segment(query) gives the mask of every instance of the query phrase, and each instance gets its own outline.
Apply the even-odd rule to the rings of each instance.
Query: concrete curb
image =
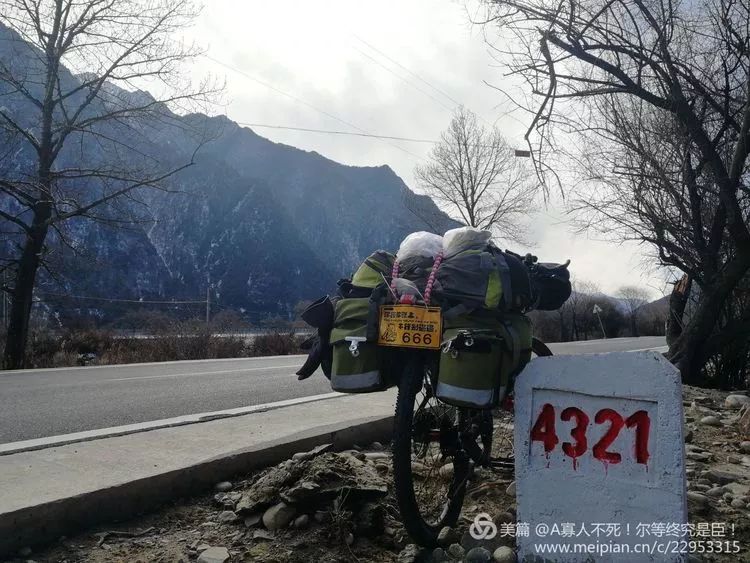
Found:
[[[321,444],[332,443],[335,450],[343,450],[358,444],[389,440],[392,432],[393,415],[382,417],[376,416],[311,428],[280,440],[268,441],[251,448],[239,450],[183,468],[69,498],[36,505],[0,515],[0,557],[12,557],[23,547],[44,545],[93,525],[124,520],[159,507],[168,501],[205,492],[218,482],[243,473],[273,465],[291,457],[295,452],[306,451]]]
[[[159,420],[55,436],[0,444],[0,456],[45,449],[53,447],[132,434],[165,428],[170,428],[222,419],[266,412],[276,409],[307,403],[325,400],[343,396],[343,394],[334,392],[325,394],[308,396],[251,406],[212,412],[199,413]]]

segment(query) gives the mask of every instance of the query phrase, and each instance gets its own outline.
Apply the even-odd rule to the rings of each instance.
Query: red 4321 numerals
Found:
[[[609,447],[617,438],[623,427],[634,428],[635,453],[636,463],[647,464],[649,457],[648,445],[651,421],[646,411],[640,410],[625,418],[614,410],[607,408],[598,411],[594,417],[594,423],[598,425],[609,424],[607,431],[591,449],[595,458],[607,463],[616,464],[623,460],[620,452],[609,451]],[[575,425],[570,432],[572,441],[563,442],[562,447],[563,453],[575,460],[586,452],[589,446],[586,434],[590,421],[589,416],[578,407],[567,407],[560,414],[560,420],[566,422],[574,421]],[[531,440],[541,442],[547,455],[554,450],[559,441],[556,431],[556,419],[555,408],[549,403],[544,405],[531,431]]]

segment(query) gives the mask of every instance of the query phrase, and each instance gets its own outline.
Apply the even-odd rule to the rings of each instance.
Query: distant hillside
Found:
[[[50,240],[52,264],[59,280],[43,273],[38,294],[65,294],[151,300],[201,298],[210,283],[216,307],[243,309],[254,317],[289,313],[296,302],[333,290],[337,279],[350,273],[363,258],[378,248],[395,249],[406,233],[431,228],[416,216],[429,217],[435,230],[442,231],[455,225],[426,197],[416,196],[388,166],[348,167],[317,154],[270,141],[226,118],[197,115],[178,116],[163,108],[164,119],[139,125],[138,152],[160,162],[185,162],[196,143],[189,132],[202,127],[217,138],[201,148],[194,165],[168,181],[173,194],[150,190],[137,194],[137,201],[122,202],[107,211],[110,215],[130,216],[140,221],[120,230],[89,221],[72,221],[62,233],[76,252],[53,236]],[[12,68],[36,65],[36,52],[11,30],[0,26],[0,61]],[[62,154],[57,166],[97,164],[106,160],[106,149],[88,137],[72,141],[72,149]],[[32,131],[38,127],[37,112],[22,96],[0,88],[1,105]],[[104,302],[48,300],[48,311],[72,306],[104,320],[122,312]],[[14,258],[21,235],[12,225],[0,223],[0,228],[10,234],[0,241],[0,259]],[[10,164],[0,162],[0,173],[24,174],[33,168],[30,155],[20,152]],[[132,139],[131,123],[102,132],[102,138]],[[149,96],[148,92],[125,92],[112,87],[112,95],[120,99]],[[15,212],[13,199],[0,195],[0,210]],[[82,79],[65,72],[61,81],[68,85]],[[403,203],[409,199],[411,212]]]

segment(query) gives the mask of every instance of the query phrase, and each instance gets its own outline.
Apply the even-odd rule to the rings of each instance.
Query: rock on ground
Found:
[[[497,563],[516,563],[516,556],[515,551],[511,548],[506,546],[502,546],[497,548],[493,554],[493,560]]]
[[[725,400],[725,406],[731,408],[739,408],[746,404],[750,404],[750,397],[743,395],[733,394],[727,396]]]
[[[258,512],[248,516],[244,518],[244,523],[246,527],[252,527],[257,525],[261,522],[263,514],[262,512]]]
[[[451,559],[442,547],[438,547],[433,550],[431,557],[431,563],[445,563],[451,561]]]
[[[707,473],[708,478],[717,483],[724,485],[733,482],[745,479],[750,479],[750,471],[746,468],[740,465],[734,464],[721,464],[713,467],[708,470]]]
[[[398,554],[397,563],[414,563],[416,562],[420,552],[420,548],[415,544],[409,544]]]
[[[371,463],[363,461],[352,455],[345,453],[324,453],[310,459],[303,459],[292,463],[282,464],[268,471],[244,493],[236,508],[238,513],[247,514],[274,504],[280,499],[289,504],[320,504],[346,493],[348,499],[352,501],[379,499],[388,493],[388,484]]]
[[[750,485],[742,483],[733,482],[729,483],[723,487],[724,490],[729,492],[736,496],[742,497],[750,495]]]
[[[333,445],[329,443],[329,444],[320,445],[307,452],[301,452],[295,453],[292,457],[293,460],[298,461],[311,459],[321,454],[329,451],[332,449]]]
[[[465,550],[460,544],[456,543],[449,546],[447,552],[452,558],[460,560],[465,556]]]
[[[309,525],[309,517],[306,513],[295,518],[293,525],[295,529],[306,529]]]
[[[266,510],[262,518],[263,523],[267,529],[272,531],[281,529],[287,526],[293,519],[296,513],[296,508],[283,502],[281,502]]]
[[[709,498],[702,494],[691,491],[687,491],[687,500],[702,508],[709,505]]]
[[[750,437],[750,405],[744,405],[741,409],[739,415],[738,424],[738,428],[741,434],[745,437]]]
[[[437,539],[438,544],[442,546],[449,546],[460,541],[460,537],[458,533],[452,528],[448,526],[444,526],[440,531]]]
[[[230,559],[230,555],[227,549],[223,547],[210,547],[202,552],[198,558],[196,563],[224,563]]]
[[[235,522],[239,520],[239,517],[232,511],[224,511],[219,514],[217,518],[218,522],[226,524]]]
[[[492,559],[492,554],[486,549],[482,547],[474,547],[468,551],[465,557],[465,563],[489,563]]]
[[[722,426],[722,422],[718,417],[711,415],[701,418],[700,423],[707,426],[712,426],[717,427]]]

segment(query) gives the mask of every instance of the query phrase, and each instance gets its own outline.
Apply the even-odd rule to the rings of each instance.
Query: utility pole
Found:
[[[210,321],[210,277],[207,281],[206,298],[206,314],[205,319],[206,325],[209,325]]]
[[[3,320],[3,329],[7,329],[8,325],[8,300],[9,300],[7,288],[7,271],[3,270],[2,291],[2,298]]]
[[[603,337],[605,339],[607,338],[605,330],[600,316],[600,312],[602,311],[601,306],[600,308],[598,304],[594,304],[593,312],[597,317],[599,321],[600,327],[602,331]]]

